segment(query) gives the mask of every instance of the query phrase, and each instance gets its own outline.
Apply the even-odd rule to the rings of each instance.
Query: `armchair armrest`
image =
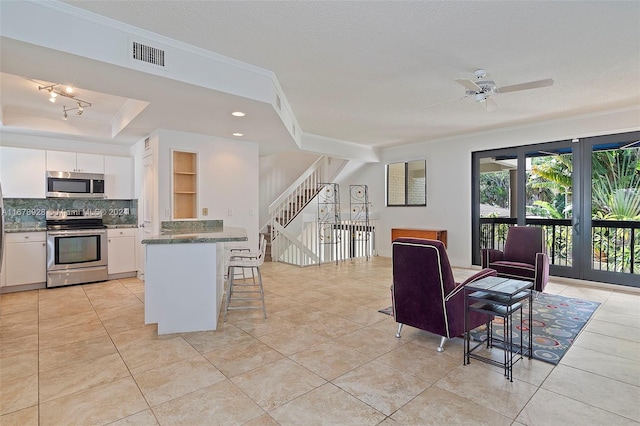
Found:
[[[502,251],[494,249],[481,249],[481,264],[482,268],[488,268],[491,263],[496,261],[500,261],[504,259],[504,254]]]
[[[549,259],[547,253],[536,253],[536,262],[535,267],[536,271],[535,276],[534,289],[538,291],[543,292],[548,280],[549,274]]]
[[[461,283],[456,285],[456,287],[445,297],[445,301],[447,301],[454,296],[463,289],[466,284],[491,276],[497,276],[497,272],[494,270],[489,268],[485,268],[478,272]]]

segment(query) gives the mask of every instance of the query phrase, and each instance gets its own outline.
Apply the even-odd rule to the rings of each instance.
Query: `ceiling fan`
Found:
[[[458,79],[454,80],[466,88],[465,97],[473,97],[476,102],[483,103],[488,110],[492,107],[488,102],[492,95],[520,91],[551,86],[555,82],[551,78],[523,83],[500,87],[497,87],[494,81],[486,79],[487,72],[483,69],[479,69],[474,72],[476,78],[475,81],[468,79]]]

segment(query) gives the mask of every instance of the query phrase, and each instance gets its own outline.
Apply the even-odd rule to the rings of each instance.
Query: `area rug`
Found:
[[[528,316],[529,308],[527,300],[523,307],[523,326],[514,326],[513,335],[514,341],[520,339],[520,333],[523,333],[523,340],[528,339],[528,333],[531,328],[533,349],[532,358],[553,364],[558,364],[579,333],[601,303],[586,300],[542,293],[534,291],[532,308],[532,323],[529,325]],[[493,333],[496,338],[503,339],[503,318],[496,318],[493,322]],[[486,325],[475,329],[471,333],[472,339],[476,341],[486,341]],[[379,309],[379,312],[392,315],[392,308]]]
[[[393,306],[389,306],[389,307],[382,309],[378,310],[378,312],[388,315],[394,316],[393,315]]]

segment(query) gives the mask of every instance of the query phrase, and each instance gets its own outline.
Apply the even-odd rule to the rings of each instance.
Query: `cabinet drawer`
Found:
[[[135,237],[136,229],[137,228],[117,228],[113,229],[108,229],[107,232],[108,238],[129,237]]]
[[[46,242],[46,232],[19,232],[15,233],[6,233],[6,244],[14,243],[35,242]]]

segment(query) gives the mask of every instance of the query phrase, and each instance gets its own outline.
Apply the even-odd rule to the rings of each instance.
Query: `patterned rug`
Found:
[[[523,339],[528,339],[529,330],[532,330],[533,351],[532,358],[553,364],[558,364],[579,333],[601,303],[586,300],[542,293],[533,291],[532,325],[528,320],[528,301],[523,304],[523,326],[517,325],[513,331],[513,340],[520,339],[520,333],[523,333]],[[486,326],[482,326],[471,331],[471,338],[476,341],[486,341]],[[502,318],[496,318],[493,322],[493,333],[496,338],[502,339],[503,335]],[[379,309],[379,312],[392,315],[392,308]]]

